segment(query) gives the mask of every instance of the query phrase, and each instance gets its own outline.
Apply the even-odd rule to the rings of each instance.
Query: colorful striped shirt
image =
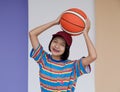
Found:
[[[87,67],[89,71],[85,71],[87,70],[83,67],[82,62],[82,58],[78,60],[54,60],[51,56],[51,55],[44,51],[42,46],[40,44],[36,50],[32,49],[30,55],[30,57],[34,58],[34,59],[38,64],[40,69],[39,73],[39,77],[40,81],[41,92],[74,92],[77,80],[78,77],[84,74],[89,73],[91,69],[90,70],[90,65],[87,66]]]

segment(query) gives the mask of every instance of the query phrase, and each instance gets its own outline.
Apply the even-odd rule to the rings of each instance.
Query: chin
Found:
[[[54,53],[51,54],[57,57],[60,57],[62,55],[60,54],[52,52]]]

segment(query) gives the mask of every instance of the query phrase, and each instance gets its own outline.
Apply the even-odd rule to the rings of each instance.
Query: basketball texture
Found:
[[[85,27],[85,19],[87,19],[87,15],[80,9],[76,8],[72,8],[70,9],[69,9],[62,13],[64,14],[61,15],[60,24],[60,25],[62,29],[63,30],[68,33],[72,35],[73,36],[81,34],[82,30],[83,31]]]

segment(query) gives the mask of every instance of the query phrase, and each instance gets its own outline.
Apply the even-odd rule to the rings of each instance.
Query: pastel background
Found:
[[[0,0],[0,92],[27,92],[28,90],[28,69],[28,48],[28,4],[27,0]]]
[[[96,60],[95,71],[95,76],[96,92],[120,92],[120,0],[95,0],[95,6],[96,24],[96,46],[98,55],[98,59]]]

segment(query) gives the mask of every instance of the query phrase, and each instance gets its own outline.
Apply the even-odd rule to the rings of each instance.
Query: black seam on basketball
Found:
[[[73,23],[72,23],[67,20],[63,18],[62,17],[63,20],[69,23],[79,27],[82,28],[86,28],[81,26],[79,25],[77,25]]]

